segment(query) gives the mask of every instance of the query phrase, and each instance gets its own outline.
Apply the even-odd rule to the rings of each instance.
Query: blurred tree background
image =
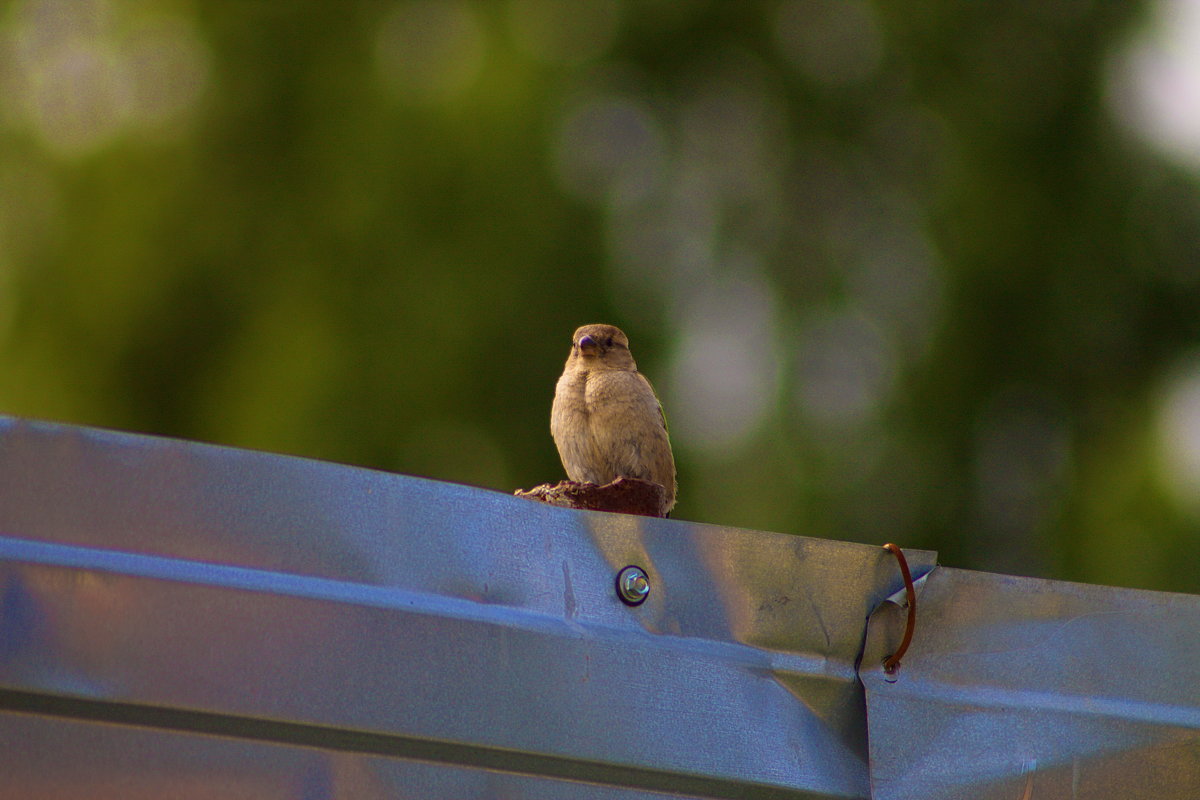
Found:
[[[460,0],[326,1],[9,0],[0,18],[0,411],[314,457],[508,490],[563,477],[548,430],[550,400],[575,325],[601,321],[622,325],[667,407],[680,473],[679,519],[940,550],[942,564],[1128,586],[1200,591],[1200,2],[756,0]]]

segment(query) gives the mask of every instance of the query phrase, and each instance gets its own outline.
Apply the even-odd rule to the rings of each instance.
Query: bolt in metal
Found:
[[[650,586],[648,577],[645,571],[639,567],[631,565],[626,567],[617,575],[616,584],[618,595],[622,601],[631,606],[641,604],[649,594]]]

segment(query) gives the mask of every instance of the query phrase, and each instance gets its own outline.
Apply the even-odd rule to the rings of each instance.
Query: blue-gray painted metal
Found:
[[[553,508],[496,492],[306,460],[155,438],[0,418],[0,742],[0,796],[561,798],[642,796],[861,798],[869,795],[865,705],[856,669],[871,611],[901,587],[893,559],[880,548],[680,522]],[[616,594],[615,575],[630,563],[646,569],[652,588],[644,604],[628,607]],[[932,553],[909,552],[915,573],[932,569]]]
[[[921,582],[916,634],[895,682],[889,681],[880,664],[900,639],[905,615],[896,604],[885,604],[871,619],[861,673],[867,692],[873,797],[879,800],[945,800],[949,798],[1016,800],[1051,798],[1190,800],[1200,797],[1200,597],[1003,576],[938,567]]]
[[[69,796],[541,798],[744,797],[849,798],[1194,798],[1200,794],[1200,598],[934,569],[932,554],[908,551],[920,592],[917,634],[894,681],[880,667],[904,632],[903,594],[892,558],[879,548],[679,522],[557,509],[478,489],[322,463],[169,440],[0,418],[0,798]],[[617,596],[615,575],[629,563],[645,568],[652,588],[644,605],[628,606]]]

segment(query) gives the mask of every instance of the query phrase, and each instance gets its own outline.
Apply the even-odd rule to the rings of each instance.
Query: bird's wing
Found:
[[[639,372],[634,373],[653,399],[657,408],[658,416],[664,430],[669,433],[669,430],[661,402],[656,393],[652,385],[646,377]]]

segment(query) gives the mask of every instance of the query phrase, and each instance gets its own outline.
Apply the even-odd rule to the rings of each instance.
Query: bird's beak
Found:
[[[587,355],[595,354],[599,348],[599,344],[590,335],[586,335],[581,337],[578,343],[581,352]]]

